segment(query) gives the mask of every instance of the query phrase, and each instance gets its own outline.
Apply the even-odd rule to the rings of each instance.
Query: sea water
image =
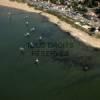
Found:
[[[90,100],[87,98],[90,98],[94,100],[93,98],[99,97],[100,87],[99,85],[100,81],[99,75],[100,57],[100,50],[94,49],[90,47],[85,46],[84,44],[76,40],[70,36],[68,32],[65,32],[60,29],[57,25],[49,22],[48,19],[40,15],[41,14],[31,13],[15,9],[13,9],[5,7],[0,7],[0,99],[3,100],[3,99],[8,100],[6,99],[15,100],[85,100]],[[52,50],[52,49],[58,52],[58,53],[53,55],[49,54],[50,52],[46,54],[45,53],[43,54],[38,52],[39,54],[34,53],[34,50]],[[29,42],[36,43],[35,48],[32,48],[28,47]],[[89,66],[89,71],[85,72],[81,69],[85,66]],[[57,44],[62,44],[60,43],[64,43],[64,49],[60,48]],[[66,55],[59,55],[59,53],[65,49],[65,51]],[[24,53],[22,54],[19,49],[21,47],[25,48],[24,49]],[[27,32],[31,33],[29,37],[24,36]],[[35,30],[32,32],[30,32],[31,27],[35,27]],[[39,63],[38,64],[34,63],[37,58],[39,59]],[[41,47],[40,42],[41,44],[41,41],[45,44]],[[42,39],[43,40],[38,40],[41,35]],[[25,24],[26,21],[28,21],[28,25]],[[97,88],[98,92],[95,92]],[[25,16],[30,16],[26,18],[25,17]]]

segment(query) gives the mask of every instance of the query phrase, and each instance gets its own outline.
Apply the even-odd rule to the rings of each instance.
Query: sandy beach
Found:
[[[12,2],[8,0],[0,0],[0,5],[3,6],[14,8],[24,10],[29,12],[40,13],[41,11],[41,15],[42,15],[48,18],[49,21],[58,25],[63,31],[70,32],[71,36],[72,36],[79,40],[80,41],[81,41],[87,45],[92,46],[90,47],[100,48],[100,39],[98,39],[94,37],[90,36],[86,33],[73,27],[69,24],[63,21],[62,21],[55,16],[44,12],[39,10],[34,9],[34,7],[30,7],[26,5],[28,4],[19,3],[15,2]]]

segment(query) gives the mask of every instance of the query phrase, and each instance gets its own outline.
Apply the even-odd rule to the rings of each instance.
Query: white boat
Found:
[[[19,49],[22,54],[24,54],[25,49],[22,47],[19,48]]]
[[[24,51],[25,49],[22,47],[19,48],[20,51]]]
[[[34,48],[34,45],[31,41],[30,43],[30,47],[33,48]]]
[[[24,23],[27,25],[30,23],[27,21]]]
[[[25,37],[30,36],[30,33],[28,32],[25,34],[24,35]]]
[[[35,60],[35,64],[38,64],[39,63],[39,59],[37,57]]]
[[[40,35],[39,40],[42,40],[42,36],[41,37]]]
[[[29,18],[29,16],[25,16],[24,18],[27,19],[25,18]]]
[[[11,14],[11,12],[8,12],[9,17]]]
[[[32,27],[30,30],[31,32],[35,31],[35,27]]]

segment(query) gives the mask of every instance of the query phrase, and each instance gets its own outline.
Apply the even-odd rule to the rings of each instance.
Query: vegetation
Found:
[[[97,3],[100,2],[100,0],[84,0],[83,4],[86,6],[91,7],[95,7],[99,4]]]

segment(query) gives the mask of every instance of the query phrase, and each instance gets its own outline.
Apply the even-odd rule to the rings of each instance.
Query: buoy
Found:
[[[23,35],[26,37],[30,36],[30,33],[28,31],[27,33]]]

